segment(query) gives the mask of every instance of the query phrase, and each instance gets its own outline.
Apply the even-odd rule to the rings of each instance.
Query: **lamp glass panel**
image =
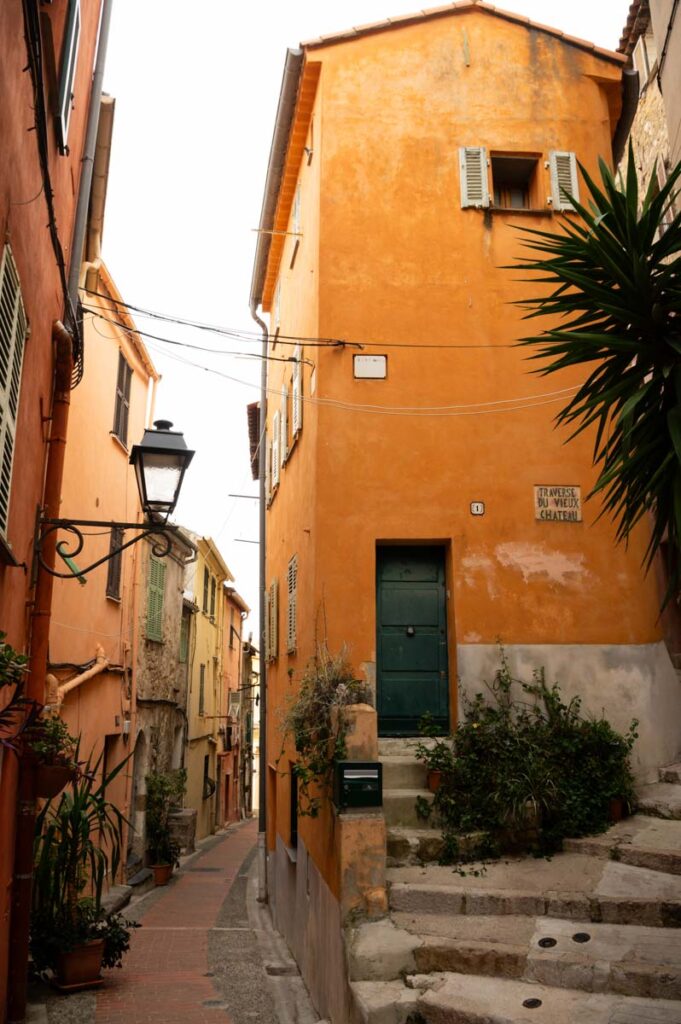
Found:
[[[144,476],[147,504],[153,508],[173,508],[176,501],[177,490],[181,480],[184,466],[184,458],[168,453],[159,454],[153,453],[145,453],[142,457],[142,469]]]

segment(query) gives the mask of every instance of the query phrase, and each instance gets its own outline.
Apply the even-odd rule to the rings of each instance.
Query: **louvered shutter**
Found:
[[[265,660],[269,660],[271,648],[270,637],[270,595],[269,590],[266,590],[264,596],[264,611],[263,636],[263,647]]]
[[[287,652],[292,653],[296,651],[297,643],[297,556],[293,556],[288,565],[287,580]]]
[[[278,654],[278,582],[275,578],[270,585],[270,599],[269,603],[270,609],[269,637],[270,659],[276,659]]]
[[[282,393],[280,412],[280,450],[281,466],[285,465],[288,457],[288,388],[284,386]]]
[[[81,23],[80,0],[69,0],[65,26],[61,57],[61,66],[59,82],[58,109],[58,115],[57,119],[60,149],[63,154],[67,151],[67,140],[73,100],[73,92],[79,46]]]
[[[146,638],[160,642],[163,640],[163,615],[165,586],[166,564],[162,559],[158,559],[152,555],[149,561],[149,569],[147,615]]]
[[[299,434],[302,428],[302,364],[300,347],[297,346],[294,353],[295,364],[292,381],[292,434],[294,438]]]
[[[123,444],[127,446],[130,396],[132,371],[121,352],[119,352],[119,360],[116,391],[113,432]]]
[[[280,475],[280,414],[278,410],[273,413],[272,428],[272,488],[276,487],[279,483]]]
[[[461,208],[473,207],[480,208],[489,207],[490,201],[488,182],[487,153],[485,147],[460,147]]]
[[[8,523],[12,469],[24,349],[27,332],[27,323],[21,293],[19,277],[10,246],[5,245],[0,263],[0,532],[6,534]]]
[[[579,195],[576,157],[574,152],[551,151],[549,155],[553,209],[558,210],[573,210],[574,206],[566,194],[567,193],[579,202]]]

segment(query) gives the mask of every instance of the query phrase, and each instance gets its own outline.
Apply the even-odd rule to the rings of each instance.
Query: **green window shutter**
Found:
[[[147,617],[146,638],[159,642],[163,642],[163,615],[166,567],[166,562],[151,555],[149,563]]]

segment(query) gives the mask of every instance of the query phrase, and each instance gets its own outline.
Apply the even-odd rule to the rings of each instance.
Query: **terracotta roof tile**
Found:
[[[366,35],[374,34],[396,28],[464,12],[476,8],[496,16],[554,36],[571,45],[586,50],[606,59],[618,63],[624,63],[627,59],[621,53],[602,48],[587,40],[569,35],[556,28],[534,21],[525,16],[499,8],[485,0],[457,0],[455,2],[368,24],[302,42],[300,46],[309,49],[356,39]],[[632,8],[640,4],[647,4],[647,0],[634,0]]]

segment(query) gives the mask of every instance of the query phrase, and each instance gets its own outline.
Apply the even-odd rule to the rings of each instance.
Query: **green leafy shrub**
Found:
[[[26,728],[23,734],[23,741],[27,750],[34,754],[41,763],[54,765],[58,764],[77,769],[77,762],[75,756],[77,745],[77,739],[71,735],[65,722],[57,714],[49,713],[40,716]]]
[[[310,661],[303,675],[298,692],[289,698],[281,722],[283,737],[292,739],[298,758],[294,769],[298,783],[298,808],[301,815],[318,816],[323,798],[331,785],[335,761],[344,759],[346,751],[345,739],[347,730],[343,711],[349,705],[372,702],[370,690],[364,681],[357,679],[344,651],[332,656],[324,645],[320,647],[315,658]]]
[[[543,670],[535,672],[531,683],[513,679],[502,651],[502,664],[486,696],[480,692],[465,702],[465,715],[451,740],[454,755],[434,799],[434,811],[442,825],[445,836],[445,849],[456,849],[456,834],[481,830],[508,847],[518,840],[534,844],[540,853],[560,849],[563,838],[601,833],[610,825],[610,801],[621,797],[631,808],[634,796],[629,754],[637,737],[635,720],[626,735],[618,734],[604,718],[598,719],[583,716],[579,697],[565,703],[558,685],[547,686]]]
[[[155,772],[146,777],[146,841],[151,864],[170,864],[176,867],[179,862],[180,847],[172,836],[169,817],[174,808],[181,805],[186,788],[187,773],[185,768],[168,772]]]

